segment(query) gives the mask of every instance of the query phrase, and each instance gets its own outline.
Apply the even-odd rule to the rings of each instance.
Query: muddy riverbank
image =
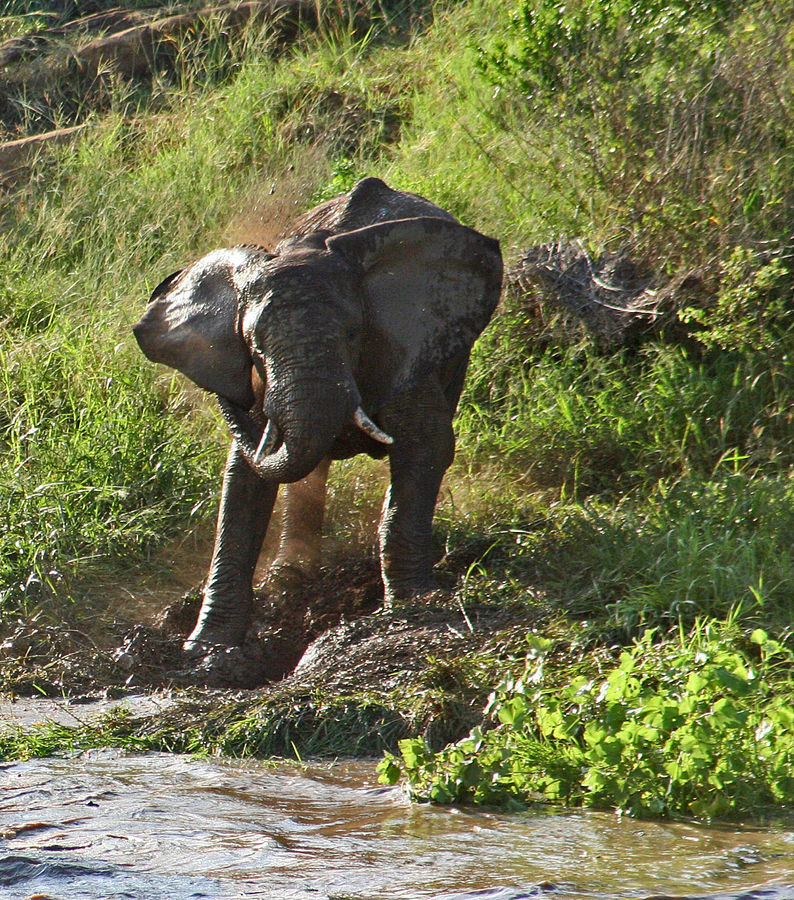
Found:
[[[37,621],[7,625],[0,651],[0,686],[6,698],[0,708],[3,723],[28,727],[40,721],[82,733],[90,746],[112,742],[114,733],[123,747],[132,738],[153,749],[219,749],[234,755],[311,753],[323,755],[376,753],[395,748],[397,739],[421,733],[438,746],[460,737],[481,720],[486,698],[502,671],[521,653],[534,616],[527,609],[463,603],[458,593],[438,591],[403,606],[385,609],[375,560],[358,557],[323,569],[316,578],[260,588],[251,628],[241,649],[219,651],[197,661],[186,656],[180,646],[194,623],[200,596],[196,588],[146,620],[132,623],[116,618],[59,626]],[[113,724],[102,737],[105,718]]]

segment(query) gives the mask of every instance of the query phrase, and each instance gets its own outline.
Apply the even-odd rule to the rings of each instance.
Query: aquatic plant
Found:
[[[550,684],[545,671],[552,645],[547,639],[532,637],[523,671],[502,681],[490,697],[486,711],[495,727],[476,727],[468,737],[434,754],[421,738],[400,741],[400,757],[388,756],[381,765],[382,780],[392,784],[404,776],[412,798],[442,803],[467,802],[516,806],[538,800],[601,808],[612,807],[633,816],[693,815],[708,818],[735,817],[794,802],[794,691],[790,671],[794,653],[758,628],[743,642],[734,622],[699,621],[690,636],[681,631],[676,641],[663,641],[650,629],[619,654],[612,667],[596,677],[578,676],[566,684]]]

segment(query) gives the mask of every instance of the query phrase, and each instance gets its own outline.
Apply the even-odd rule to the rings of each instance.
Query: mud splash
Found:
[[[73,626],[53,625],[34,619],[0,626],[0,689],[14,696],[51,697],[109,694],[113,696],[174,688],[257,689],[287,680],[291,685],[337,691],[392,690],[406,676],[427,669],[429,657],[442,660],[500,645],[513,629],[527,630],[544,615],[544,608],[504,608],[491,604],[463,604],[452,591],[439,590],[399,606],[385,610],[377,558],[363,553],[339,559],[316,574],[289,581],[267,581],[257,590],[251,627],[241,648],[219,648],[198,661],[183,654],[182,643],[194,626],[202,598],[200,585],[179,596],[174,584],[160,599],[159,615],[148,609],[148,622],[123,622],[120,609]],[[466,559],[446,561],[439,577],[453,584]]]
[[[3,767],[4,810],[0,859],[0,894],[10,900],[37,894],[65,900],[258,897],[282,900],[475,900],[512,900],[549,895],[563,899],[718,896],[724,900],[794,900],[794,832],[783,827],[725,829],[621,820],[611,813],[532,813],[509,815],[411,806],[398,790],[379,788],[371,761],[308,767],[194,759],[158,755],[132,756],[102,751],[68,759],[16,763]]]

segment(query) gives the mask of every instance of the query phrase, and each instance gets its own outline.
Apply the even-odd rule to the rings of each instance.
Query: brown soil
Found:
[[[117,620],[93,622],[90,630],[28,622],[12,626],[0,648],[0,688],[19,696],[118,696],[200,686],[227,689],[253,689],[277,683],[280,689],[311,690],[341,694],[364,690],[390,692],[427,669],[498,643],[499,637],[518,625],[522,632],[529,626],[527,609],[507,610],[494,607],[464,607],[453,593],[437,591],[395,608],[384,609],[377,560],[359,555],[322,570],[317,576],[267,585],[259,590],[252,624],[241,648],[219,648],[198,660],[189,658],[180,647],[194,625],[200,602],[200,590],[195,588],[167,607],[151,625],[130,625]],[[103,647],[93,635],[102,635]]]

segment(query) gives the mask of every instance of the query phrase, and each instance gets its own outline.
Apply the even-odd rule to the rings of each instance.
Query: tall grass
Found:
[[[463,447],[482,457],[497,457],[508,467],[530,473],[540,487],[556,486],[564,494],[581,498],[596,493],[615,498],[636,486],[685,475],[709,477],[729,460],[741,470],[752,468],[773,473],[794,463],[794,447],[790,405],[791,379],[784,368],[775,370],[763,360],[725,352],[708,359],[680,347],[653,344],[641,350],[603,357],[585,344],[560,351],[554,348],[529,359],[524,351],[511,352],[510,341],[517,336],[508,313],[506,323],[498,321],[475,350],[458,425]]]
[[[635,634],[642,625],[670,627],[680,622],[690,626],[700,614],[725,619],[733,608],[740,611],[742,621],[765,622],[782,634],[790,628],[789,602],[794,585],[794,562],[787,550],[794,535],[794,495],[791,482],[725,471],[720,478],[708,481],[684,479],[671,485],[662,485],[645,503],[626,503],[614,509],[588,505],[565,523],[566,539],[580,547],[581,570],[575,573],[557,570],[572,608],[588,616],[608,612],[610,621],[625,635]]]
[[[217,446],[198,440],[198,430],[178,415],[179,395],[170,400],[155,384],[154,374],[137,359],[115,322],[97,317],[88,325],[53,324],[45,331],[0,350],[0,413],[3,461],[0,494],[4,525],[0,540],[0,581],[4,608],[33,608],[53,590],[64,590],[63,579],[90,571],[93,562],[144,553],[149,545],[182,525],[188,515],[205,516],[211,480],[218,463]]]

